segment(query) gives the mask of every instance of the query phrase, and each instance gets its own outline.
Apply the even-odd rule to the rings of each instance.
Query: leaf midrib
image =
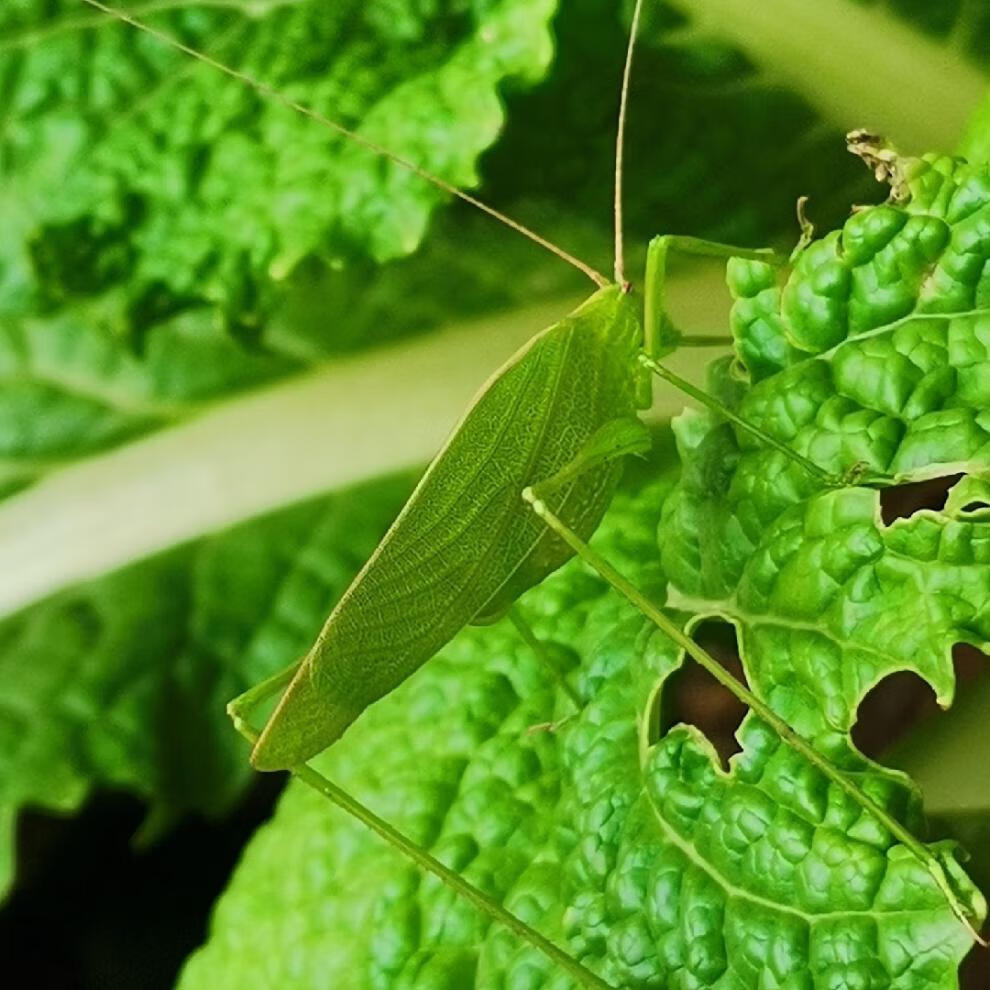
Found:
[[[35,484],[0,501],[0,544],[4,549],[0,578],[0,616],[5,616],[63,589],[180,544],[302,500],[425,464],[440,446],[475,391],[523,343],[574,308],[581,298],[559,297],[478,320],[467,321],[423,337],[324,365],[253,391],[206,404],[194,415],[92,458],[57,467]],[[720,268],[704,266],[677,274],[670,285],[689,324],[706,325],[727,300]],[[679,352],[671,364],[688,377],[697,376],[712,350]],[[685,405],[679,393],[663,390],[649,415],[656,421],[678,413]]]
[[[932,146],[948,151],[958,143],[968,118],[984,98],[988,80],[987,73],[961,52],[953,35],[943,42],[920,31],[879,4],[867,5],[842,0],[677,0],[673,4],[695,18],[702,31],[731,39],[751,55],[760,68],[801,94],[820,112],[846,130],[863,127],[880,130],[910,151],[930,150]]]
[[[665,819],[650,794],[644,788],[644,794],[657,825],[667,841],[676,847],[688,860],[706,873],[725,893],[728,899],[735,898],[748,901],[776,912],[800,918],[810,926],[820,922],[855,917],[867,917],[878,921],[900,916],[930,915],[935,908],[919,908],[894,910],[870,909],[846,909],[812,914],[751,892],[732,883],[712,864],[701,856],[690,842],[682,837]],[[732,775],[717,768],[716,772],[730,780]]]

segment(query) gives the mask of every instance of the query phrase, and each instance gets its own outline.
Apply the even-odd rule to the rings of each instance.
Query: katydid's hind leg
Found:
[[[578,986],[592,990],[613,990],[603,980],[493,898],[435,857],[425,848],[380,817],[351,794],[305,762],[290,768],[292,776],[322,796],[362,825],[377,834],[389,845],[421,870],[434,876],[456,895],[470,903],[485,916],[510,930],[519,938],[543,954],[558,968],[569,975]],[[277,692],[281,684],[290,679],[300,664],[295,664],[273,676],[232,701],[227,708],[239,733],[254,746],[260,734],[245,719],[247,712],[263,699]]]
[[[251,713],[260,705],[286,687],[298,671],[303,661],[298,660],[229,701],[226,707],[226,711],[238,732],[245,736],[245,728],[249,728],[247,720]]]
[[[849,796],[893,835],[928,871],[955,914],[979,944],[986,944],[975,929],[966,906],[957,895],[936,855],[903,824],[861,789],[857,781],[837,767],[808,741],[791,727],[789,723],[694,640],[628,579],[556,516],[541,498],[530,488],[524,492],[524,499],[540,519],[574,550],[576,554],[681,649],[726,688],[756,716],[774,730],[784,743],[798,753],[821,774]]]
[[[581,963],[505,907],[491,896],[432,855],[429,851],[376,814],[347,791],[305,762],[290,768],[291,775],[325,798],[365,827],[376,833],[387,843],[423,871],[434,876],[458,896],[471,904],[485,916],[510,930],[519,938],[546,956],[556,967],[570,976],[576,985],[589,990],[613,990],[610,986]],[[237,731],[253,746],[257,744],[260,733],[246,720],[250,711],[275,694],[293,678],[301,665],[301,660],[261,682],[228,703],[227,710]]]

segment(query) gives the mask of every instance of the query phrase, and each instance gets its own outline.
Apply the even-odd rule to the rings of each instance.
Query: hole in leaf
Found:
[[[945,506],[949,490],[962,478],[962,473],[903,484],[881,489],[880,494],[881,517],[884,525],[889,526],[897,519],[910,517],[922,510],[940,510]]]
[[[920,676],[911,671],[899,671],[886,677],[869,691],[860,704],[856,722],[851,733],[854,744],[865,756],[875,759],[918,726],[931,718],[951,716],[951,712],[945,712],[937,704],[934,691]],[[971,645],[959,643],[953,647],[953,661],[957,682],[957,690],[963,690],[965,685],[990,674],[990,659]]]
[[[984,502],[974,501],[964,506],[960,511],[965,514],[970,513],[981,512],[987,510],[990,506]]]
[[[735,736],[748,708],[691,658],[686,657],[681,668],[668,679],[658,697],[658,706],[651,721],[658,738],[678,724],[692,725],[699,729],[715,748],[724,769],[728,767],[729,758],[742,750]],[[734,626],[721,620],[708,620],[695,629],[693,639],[702,646],[735,677],[745,683]]]

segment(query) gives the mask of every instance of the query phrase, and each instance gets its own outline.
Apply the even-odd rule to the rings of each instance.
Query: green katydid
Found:
[[[252,763],[260,770],[290,769],[395,843],[507,925],[512,918],[414,848],[304,764],[338,739],[364,710],[411,675],[468,624],[496,621],[524,593],[578,552],[627,596],[620,577],[602,566],[585,546],[607,509],[619,480],[622,456],[642,451],[649,439],[636,414],[649,405],[651,375],[658,376],[790,457],[828,486],[845,482],[760,430],[664,366],[660,360],[685,339],[678,334],[665,314],[665,279],[669,252],[754,259],[784,266],[788,259],[768,249],[748,249],[665,235],[650,242],[641,305],[624,271],[622,208],[622,149],[633,48],[643,2],[636,0],[622,84],[616,150],[615,213],[615,267],[613,280],[483,203],[299,103],[96,0],[84,0],[370,149],[481,209],[581,270],[598,288],[577,310],[536,336],[487,382],[423,477],[399,517],[335,609],[303,661],[256,687],[230,705],[236,723],[253,742]],[[718,663],[685,639],[683,647],[824,772],[849,790],[926,863],[955,907],[955,900],[937,862],[905,829],[880,810],[734,678],[717,675]],[[245,724],[247,710],[286,687],[260,735]],[[656,610],[632,600],[668,634],[674,630]],[[604,985],[580,966],[573,973],[585,986]],[[546,943],[538,946],[566,966]]]
[[[290,679],[287,672],[272,679],[269,689],[287,688],[254,749],[251,762],[260,770],[286,769],[304,762],[334,742],[368,705],[381,698],[433,656],[466,624],[497,620],[520,595],[562,565],[574,553],[519,500],[523,489],[558,475],[552,501],[555,509],[582,538],[590,537],[606,511],[619,480],[622,454],[639,451],[650,441],[635,413],[651,404],[651,372],[724,414],[732,413],[658,362],[680,342],[664,311],[667,258],[671,250],[704,256],[752,258],[783,265],[787,259],[771,250],[737,248],[685,237],[659,236],[649,246],[644,302],[639,303],[624,273],[622,223],[622,148],[635,24],[632,29],[622,89],[616,156],[614,281],[475,199],[295,102],[95,0],[86,0],[198,58],[354,139],[491,214],[578,267],[599,289],[574,312],[536,336],[490,378],[427,470],[399,517],[328,619],[318,639]],[[809,461],[757,430],[759,436],[830,482],[834,480]]]

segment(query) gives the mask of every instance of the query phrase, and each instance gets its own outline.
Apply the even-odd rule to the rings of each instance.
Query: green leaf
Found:
[[[0,317],[0,496],[147,433],[170,427],[201,412],[204,401],[247,389],[299,368],[299,362],[288,356],[245,351],[210,321],[197,316],[174,321],[151,336],[140,356],[109,335],[88,313],[66,310],[49,319]]]
[[[254,180],[274,169],[296,191],[321,169],[352,161],[333,140],[302,128],[215,75],[75,6],[23,0],[0,11],[0,102],[13,112],[0,137],[1,309],[18,313],[0,329],[0,494],[20,491],[0,519],[5,561],[0,608],[22,607],[85,578],[88,582],[22,613],[1,628],[35,629],[28,653],[18,635],[0,644],[5,691],[30,703],[18,717],[44,745],[22,777],[0,765],[0,778],[44,805],[82,794],[94,783],[133,787],[178,809],[207,804],[211,785],[186,752],[176,774],[163,754],[173,741],[158,691],[177,650],[183,658],[183,715],[220,754],[202,762],[244,780],[235,741],[221,726],[210,650],[188,655],[174,640],[200,590],[194,566],[133,562],[168,547],[175,561],[190,560],[215,541],[203,535],[374,472],[409,466],[427,456],[464,397],[501,360],[500,343],[525,332],[533,311],[563,313],[573,296],[570,272],[459,210],[446,211],[422,251],[409,261],[378,265],[368,257],[372,242],[334,225],[328,252],[349,262],[344,274],[300,266],[288,286],[289,304],[251,334],[260,347],[248,353],[226,339],[211,305],[248,323],[281,288],[272,284],[272,237],[281,230],[296,247],[313,232],[292,211],[274,216],[272,188]],[[643,241],[657,226],[755,243],[792,226],[792,201],[799,192],[812,192],[816,221],[861,181],[825,119],[724,46],[672,35],[660,49],[642,49],[632,107],[627,220]],[[526,96],[505,89],[510,117],[504,139],[484,161],[485,195],[592,258],[608,256],[612,131],[623,38],[613,2],[566,4],[556,22],[560,51],[549,83]],[[309,103],[325,67],[332,20],[309,4],[217,8],[193,3],[151,19],[239,63],[239,36],[272,42],[266,62],[247,44],[243,66],[302,81],[293,93]],[[359,123],[379,93],[390,106],[405,83],[445,73],[495,5],[378,3],[361,50],[388,51],[390,66],[347,77],[347,119]],[[341,369],[322,364],[326,357],[475,315],[504,317],[424,344],[421,366],[444,380],[417,392],[402,370],[408,351],[389,351]],[[251,589],[259,568],[278,569],[244,525],[227,547],[244,546],[243,564],[226,568],[221,598],[251,602],[256,623],[270,598]],[[86,638],[72,621],[58,621],[59,602],[98,599],[101,622],[119,637],[91,672]],[[400,176],[383,167],[367,179],[354,167],[354,204],[385,207],[384,186],[418,219],[427,208]],[[241,227],[238,203],[215,186],[185,194],[201,166],[229,181],[233,170],[216,170],[242,150],[257,169],[243,181],[252,213]],[[127,719],[126,746],[113,743],[114,722],[88,726],[110,704],[146,692]],[[361,431],[326,418],[360,384],[367,396]],[[148,160],[153,213],[131,216],[122,191],[146,181],[134,164]],[[543,17],[515,25],[530,66],[547,24]],[[358,526],[340,538],[340,551],[355,567],[373,540]],[[429,150],[425,129],[437,123],[424,109],[402,133],[412,151]],[[157,292],[157,265],[193,287],[194,298]],[[120,345],[120,330],[136,321],[149,328],[141,353]],[[174,493],[198,492],[186,529],[168,529],[181,502]],[[298,585],[279,607],[317,613],[333,596],[312,604]],[[872,88],[910,113],[916,108],[909,88]],[[699,277],[689,296],[705,315],[716,293]],[[246,233],[282,221],[258,242],[259,256],[242,257]],[[846,59],[836,93],[862,77],[862,64]],[[90,739],[106,760],[76,760],[79,738]],[[267,672],[262,664],[241,676],[230,659],[233,690]],[[147,109],[128,117],[133,87],[149,91]],[[111,298],[79,306],[77,292],[108,288]],[[203,281],[189,282],[188,259],[208,258]],[[53,314],[23,311],[65,297],[71,304]],[[78,671],[84,672],[66,710],[56,702]],[[390,239],[394,218],[382,215],[370,227]],[[314,223],[332,208],[315,190]],[[912,115],[919,128],[942,128],[944,120]],[[383,454],[370,468],[355,443]],[[170,90],[149,84],[164,73],[176,76]],[[285,390],[257,391],[255,386],[283,378]],[[174,425],[197,428],[188,447]],[[349,68],[333,59],[335,86]],[[209,498],[189,482],[209,478]],[[106,150],[128,143],[118,164]],[[197,112],[213,127],[197,136]],[[110,196],[86,185],[108,180]],[[173,305],[196,309],[169,320]],[[174,545],[197,539],[184,558]],[[262,496],[245,508],[243,489]],[[141,682],[147,656],[155,675]],[[270,663],[292,659],[272,650]]]
[[[660,636],[644,637],[641,620],[576,563],[523,600],[541,638],[574,651],[573,682],[586,703],[580,714],[507,623],[462,633],[448,649],[362,718],[341,743],[316,762],[320,769],[617,987],[792,987],[843,985],[949,986],[970,940],[922,865],[759,723],[749,719],[741,738],[745,748],[727,777],[698,731],[680,726],[658,740],[649,732],[658,696],[680,659]],[[569,988],[570,981],[514,936],[487,921],[303,787],[292,783],[274,819],[252,842],[216,912],[210,941],[189,961],[180,990],[263,987],[288,981],[303,989],[345,979],[352,987],[485,987]],[[596,537],[600,550],[657,594],[663,582],[650,549],[665,486],[653,483],[636,498],[619,500]],[[874,769],[860,780],[887,809],[918,819],[917,801]],[[962,890],[971,892],[946,848],[939,850]],[[552,719],[557,729],[532,732]]]
[[[375,156],[167,46],[73,0],[55,5],[38,2],[6,5],[0,15],[0,66],[9,152],[0,161],[6,229],[0,264],[0,312],[32,298],[55,303],[120,287],[125,297],[121,318],[142,329],[175,311],[206,304],[219,309],[227,321],[256,334],[269,309],[271,286],[312,254],[334,259],[366,257],[381,261],[414,251],[442,194],[412,174]],[[389,0],[283,3],[220,6],[190,0],[163,11],[132,11],[172,35],[353,129],[458,186],[475,186],[477,157],[496,139],[504,120],[499,88],[508,81],[532,84],[547,70],[553,51],[547,25],[555,10],[554,0],[504,0],[481,4],[403,5]]]
[[[685,480],[664,506],[662,559],[671,584],[668,602],[690,614],[689,625],[717,615],[735,623],[748,684],[828,758],[850,772],[872,774],[902,818],[920,828],[920,797],[902,775],[876,767],[856,750],[849,736],[861,701],[871,687],[896,670],[913,670],[931,684],[942,705],[951,704],[954,688],[951,647],[961,641],[985,650],[990,642],[986,606],[990,593],[985,517],[960,511],[990,470],[990,423],[986,413],[990,375],[985,248],[980,233],[990,213],[990,169],[932,156],[902,162],[911,197],[903,207],[887,205],[855,213],[841,230],[814,243],[802,254],[782,288],[766,265],[737,261],[728,268],[739,356],[754,384],[718,378],[714,383],[745,418],[830,471],[840,475],[858,467],[903,481],[965,472],[944,508],[883,524],[878,491],[853,487],[823,492],[801,466],[708,416],[686,415],[677,423]]]
[[[227,699],[304,653],[327,613],[384,531],[408,490],[408,481],[401,479],[356,493],[315,500],[171,551],[53,597],[0,623],[0,804],[8,816],[24,804],[65,811],[75,810],[93,787],[125,788],[147,797],[159,822],[168,822],[191,810],[214,816],[224,813],[246,783],[248,768],[223,710]]]

